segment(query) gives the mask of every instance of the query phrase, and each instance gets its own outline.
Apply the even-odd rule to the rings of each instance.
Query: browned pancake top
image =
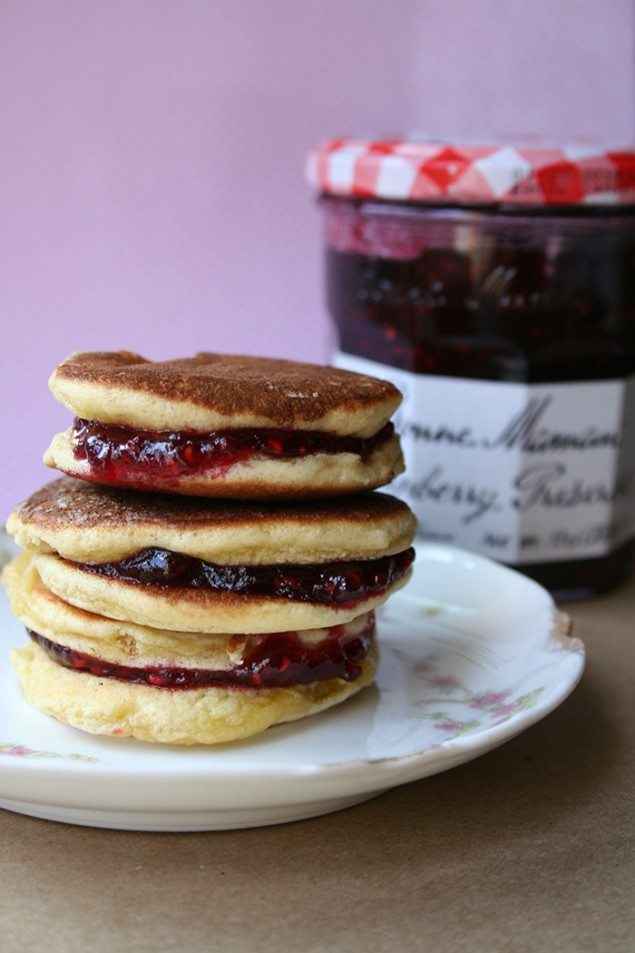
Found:
[[[49,483],[18,506],[16,512],[21,521],[43,531],[70,527],[85,528],[98,526],[107,527],[135,524],[156,524],[179,529],[184,528],[234,526],[266,521],[274,523],[291,522],[302,524],[341,519],[361,524],[410,514],[405,503],[387,494],[373,493],[312,503],[256,503],[173,496],[115,489],[65,477]]]
[[[279,359],[207,353],[199,353],[193,357],[153,363],[134,352],[82,352],[71,356],[56,369],[53,378],[144,392],[174,400],[187,401],[225,415],[246,413],[269,418],[290,427],[296,419],[314,422],[332,410],[357,410],[400,398],[397,390],[390,382],[334,368]]]

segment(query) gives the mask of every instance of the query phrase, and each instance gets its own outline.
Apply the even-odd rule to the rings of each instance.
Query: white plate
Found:
[[[10,615],[4,597],[0,609],[0,807],[51,820],[111,828],[166,831],[214,830],[285,822],[331,812],[368,799],[392,787],[448,769],[483,754],[524,730],[554,709],[575,688],[584,667],[583,645],[567,636],[568,622],[542,588],[524,577],[485,559],[453,548],[431,545],[419,547],[413,580],[381,613],[379,628],[382,656],[376,684],[341,706],[301,722],[273,728],[251,740],[209,748],[181,748],[87,735],[30,709],[23,700],[8,661],[8,646],[24,641],[24,630]]]

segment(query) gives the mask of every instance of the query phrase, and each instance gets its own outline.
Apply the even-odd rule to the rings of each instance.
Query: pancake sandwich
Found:
[[[53,395],[75,415],[74,425],[54,438],[44,458],[46,464],[76,478],[121,487],[180,494],[235,499],[309,499],[355,493],[385,486],[404,469],[399,439],[390,420],[402,400],[399,392],[390,382],[334,368],[275,359],[202,353],[190,358],[155,363],[131,352],[77,352],[57,367],[49,381]]]
[[[414,554],[411,548],[416,522],[405,502],[379,492],[317,503],[261,503],[216,501],[123,491],[62,477],[39,490],[13,512],[6,526],[18,543],[32,552],[35,565],[44,584],[59,597],[80,608],[117,619],[160,628],[211,633],[261,633],[338,625],[378,607],[407,580]]]
[[[6,527],[24,551],[6,567],[3,576],[14,612],[26,628],[30,640],[11,657],[27,702],[72,727],[97,734],[171,744],[215,744],[248,738],[274,725],[303,718],[342,702],[373,682],[378,657],[374,612],[410,578],[416,520],[405,502],[376,491],[404,469],[399,440],[390,420],[402,397],[389,382],[330,368],[273,359],[204,354],[181,360],[153,362],[130,352],[74,354],[54,371],[50,383],[53,393],[76,416],[72,428],[54,438],[44,461],[66,474],[34,493],[11,513]]]
[[[213,744],[246,738],[279,723],[301,719],[342,702],[372,682],[376,666],[374,613],[365,613],[349,622],[329,628],[277,633],[260,636],[176,632],[118,621],[79,609],[54,595],[42,582],[31,554],[23,553],[5,569],[4,578],[14,612],[26,627],[31,639],[27,646],[13,651],[13,661],[27,702],[58,720],[91,733],[173,744]]]
[[[234,502],[120,490],[63,477],[39,490],[10,514],[8,529],[26,550],[4,573],[14,612],[29,631],[30,643],[13,657],[25,696],[33,705],[67,723],[89,731],[173,743],[213,743],[244,738],[277,723],[301,718],[343,701],[372,681],[376,666],[375,609],[407,581],[414,555],[411,545],[417,521],[405,503],[385,494],[372,493],[311,503]]]

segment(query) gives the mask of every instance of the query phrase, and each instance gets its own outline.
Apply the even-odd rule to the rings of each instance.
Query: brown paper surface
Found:
[[[622,953],[635,947],[633,810],[635,689],[635,582],[608,596],[567,607],[588,650],[588,670],[571,698],[542,722],[489,755],[447,773],[399,788],[361,806],[317,819],[269,828],[195,834],[131,833],[65,826],[0,811],[0,952],[103,953],[147,951],[348,951],[449,951],[541,951],[597,951]]]

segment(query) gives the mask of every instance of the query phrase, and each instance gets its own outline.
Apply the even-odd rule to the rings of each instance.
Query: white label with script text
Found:
[[[402,440],[407,470],[389,489],[409,502],[420,521],[418,539],[461,546],[506,562],[520,564],[601,556],[634,536],[635,392],[634,381],[610,380],[567,383],[527,384],[420,375],[339,352],[334,357],[334,366],[390,380],[401,390],[405,398],[394,419]]]

